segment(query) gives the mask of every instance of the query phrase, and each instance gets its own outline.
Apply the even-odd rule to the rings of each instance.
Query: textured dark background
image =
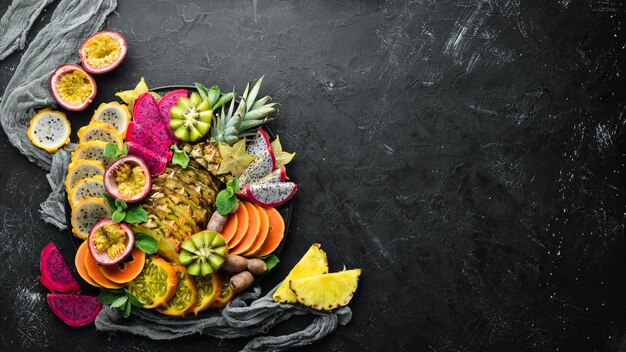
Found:
[[[112,73],[98,77],[98,101],[83,114],[73,116],[74,130],[87,122],[96,103],[113,100],[113,92],[133,86],[143,74],[150,86],[200,82],[242,89],[247,80],[267,75],[263,91],[282,104],[279,119],[271,123],[287,150],[298,152],[289,172],[299,183],[289,236],[276,272],[265,283],[266,289],[279,281],[313,241],[321,243],[329,256],[332,269],[359,267],[365,269],[353,303],[354,321],[306,350],[395,351],[626,351],[624,205],[625,41],[623,1],[614,0],[368,1],[122,1],[105,27],[122,31],[131,47],[124,63]],[[45,289],[36,282],[38,255],[45,243],[55,240],[72,259],[70,236],[40,221],[38,208],[49,190],[43,171],[20,155],[0,132],[0,346],[5,350],[70,350],[141,351],[145,350],[230,351],[243,347],[245,340],[223,341],[197,336],[170,342],[156,342],[124,334],[109,337],[90,326],[78,329],[62,325],[44,303]],[[0,89],[4,89],[21,56],[19,51],[0,64]],[[55,6],[51,5],[37,26],[45,24]],[[269,333],[288,332],[294,327],[286,324]],[[0,14],[10,1],[0,0]]]

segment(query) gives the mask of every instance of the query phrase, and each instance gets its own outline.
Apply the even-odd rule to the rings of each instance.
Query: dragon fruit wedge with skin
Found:
[[[266,154],[274,154],[270,144],[270,140],[268,135],[261,127],[257,132],[257,133],[252,143],[248,146],[247,151],[248,154],[253,155],[257,157],[260,157]]]
[[[169,125],[171,118],[170,109],[177,104],[178,100],[183,97],[186,98],[188,97],[188,91],[184,89],[179,89],[168,93],[159,100],[157,105],[160,112],[162,118],[166,126],[170,126]],[[172,128],[168,128],[169,135],[175,142],[177,139],[174,135]]]
[[[269,153],[261,156],[257,156],[254,161],[244,168],[242,174],[239,178],[239,185],[240,189],[247,185],[253,184],[256,181],[271,173],[274,169],[276,164],[274,154],[269,154]]]
[[[93,295],[73,294],[47,294],[47,302],[55,315],[68,325],[76,327],[86,325],[93,322],[102,308],[102,304],[98,301],[98,297]]]
[[[286,178],[286,172],[284,168],[280,168],[273,171],[269,174],[253,182],[253,184],[255,184],[278,183],[285,182]]]
[[[58,249],[54,243],[50,243],[45,246],[41,253],[40,260],[40,268],[41,276],[38,277],[41,283],[51,292],[76,292],[80,290],[79,284],[75,279],[69,267]]]
[[[128,132],[126,137],[129,144],[131,143],[145,148],[156,154],[168,159],[171,155],[171,151],[169,147],[170,142],[161,140],[159,136],[152,135],[151,132],[140,125],[134,122],[129,125]]]
[[[243,193],[247,199],[263,207],[276,207],[286,202],[293,197],[297,190],[297,185],[292,182],[283,182],[281,183],[271,183],[252,185],[246,186]]]
[[[148,92],[141,95],[139,97],[135,102],[133,108],[133,121],[139,124],[143,129],[152,132],[150,133],[160,140],[167,141],[166,145],[170,145],[173,141],[170,135],[169,127],[165,123],[160,112],[155,98]]]
[[[167,163],[171,158],[172,154],[171,149],[166,155],[160,155],[145,147],[139,144],[133,143],[128,143],[129,148],[127,153],[130,155],[134,155],[142,159],[147,165],[149,169],[151,175],[154,176],[161,174],[165,170]]]

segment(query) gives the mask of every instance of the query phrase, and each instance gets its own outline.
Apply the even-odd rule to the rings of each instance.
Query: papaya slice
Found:
[[[242,239],[240,240],[238,244],[229,249],[229,253],[234,254],[241,254],[245,252],[250,249],[256,238],[260,230],[261,221],[259,212],[255,206],[251,203],[247,202],[241,202],[242,206],[243,204],[247,210],[248,214],[248,228]]]
[[[230,214],[222,230],[222,235],[227,243],[233,238],[237,230],[238,224],[238,219],[237,212]]]
[[[144,252],[138,248],[134,248],[128,258],[117,264],[108,266],[102,266],[99,268],[101,272],[106,278],[115,283],[124,284],[133,280],[141,273],[145,263],[145,252]]]
[[[116,283],[108,279],[104,276],[100,270],[100,267],[95,260],[88,250],[84,257],[84,263],[87,273],[92,280],[100,286],[109,289],[117,289],[122,288],[126,285]]]
[[[173,265],[175,271],[178,279],[178,284],[174,295],[166,303],[166,304],[156,308],[160,313],[171,316],[183,316],[195,308],[198,297],[197,289],[194,280],[191,275],[188,274],[184,266],[180,265]]]
[[[220,276],[220,284],[221,286],[218,294],[215,300],[211,305],[211,308],[223,308],[233,299],[235,295],[234,291],[230,288],[230,276],[226,275],[227,276]]]
[[[236,232],[232,238],[227,242],[228,247],[231,248],[235,246],[239,243],[246,233],[248,228],[249,218],[247,208],[243,205],[244,201],[240,201],[240,205],[237,210],[236,213],[238,221],[237,224],[237,228]]]
[[[221,292],[221,279],[220,275],[216,271],[210,275],[204,276],[197,276],[193,277],[195,281],[198,292],[198,299],[195,306],[194,311],[195,315],[211,306]]]
[[[173,265],[160,257],[155,255],[146,256],[145,264],[140,274],[133,280],[127,284],[127,289],[141,301],[145,302],[143,308],[156,308],[166,303],[173,297],[176,292],[178,284],[178,277]]]
[[[270,254],[276,250],[282,241],[284,236],[285,226],[284,220],[279,212],[274,208],[266,208],[269,220],[269,231],[267,237],[264,242],[262,246],[256,251],[248,256],[257,257],[262,257]]]
[[[269,217],[266,210],[262,207],[258,205],[254,204],[259,214],[260,218],[260,229],[254,241],[248,250],[241,255],[248,256],[253,253],[259,250],[264,243],[268,235],[269,231]]]
[[[91,285],[95,287],[101,288],[101,286],[94,281],[89,275],[85,266],[85,256],[89,253],[87,241],[83,241],[83,242],[79,247],[76,254],[75,259],[75,264],[77,271],[82,279]]]

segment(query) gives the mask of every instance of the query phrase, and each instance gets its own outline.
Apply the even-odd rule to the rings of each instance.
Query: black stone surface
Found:
[[[618,0],[368,1],[140,1],[122,1],[105,27],[123,32],[131,48],[125,61],[115,72],[97,77],[98,99],[85,113],[72,115],[73,130],[87,123],[94,108],[102,101],[112,101],[114,92],[132,87],[142,75],[151,86],[199,82],[242,89],[246,81],[266,75],[263,92],[281,103],[280,117],[270,124],[288,150],[298,154],[289,171],[299,184],[289,236],[276,272],[263,283],[266,289],[279,282],[312,242],[320,242],[330,258],[331,269],[363,267],[360,286],[352,303],[353,321],[305,351],[626,351],[624,205],[625,54],[624,3]],[[44,171],[30,163],[0,135],[0,350],[13,351],[235,351],[243,346],[246,340],[220,340],[199,336],[161,343],[120,333],[112,338],[90,327],[69,328],[54,317],[45,302],[45,290],[37,281],[39,251],[50,241],[56,242],[69,260],[73,258],[70,236],[40,221],[38,210],[49,190]],[[4,89],[21,57],[19,51],[0,64],[0,87]],[[291,331],[307,321],[281,325],[269,334]],[[44,26],[54,8],[52,4],[36,27]],[[0,14],[10,2],[1,0]]]

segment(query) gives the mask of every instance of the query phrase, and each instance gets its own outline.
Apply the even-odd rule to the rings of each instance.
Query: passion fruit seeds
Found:
[[[151,176],[147,165],[140,157],[129,155],[119,159],[115,162],[105,171],[104,178],[104,185],[107,192],[117,199],[122,199],[127,203],[132,203],[140,201],[148,195],[152,185]]]
[[[50,79],[50,88],[53,96],[59,105],[68,110],[73,111],[82,111],[89,105],[94,98],[97,90],[95,81],[84,69],[77,65],[73,64],[65,64],[60,66],[55,70]]]
[[[116,264],[125,259],[132,251],[134,243],[134,235],[131,229],[127,225],[113,222],[111,219],[103,219],[94,225],[91,230],[88,239],[89,249],[91,254],[98,264],[105,265],[111,265]]]

